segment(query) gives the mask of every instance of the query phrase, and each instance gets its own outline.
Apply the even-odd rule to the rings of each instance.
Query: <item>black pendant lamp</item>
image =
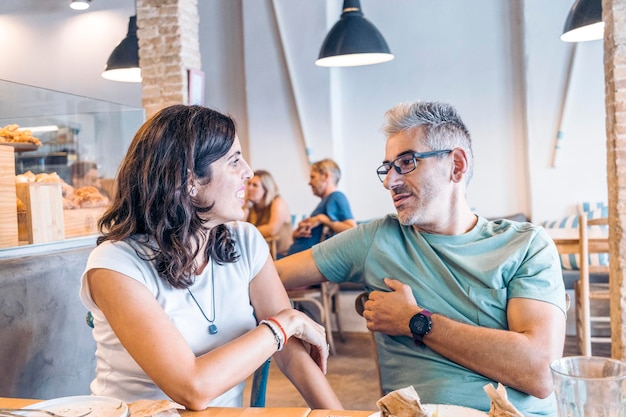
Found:
[[[332,67],[336,66],[340,67],[351,66],[367,65],[391,61],[394,57],[382,35],[373,24],[363,17],[359,0],[344,0],[342,13],[339,21],[333,26],[323,42],[318,58],[314,63],[319,66]]]
[[[111,54],[107,62],[105,70],[102,74],[103,78],[116,81],[129,82],[142,82],[141,71],[139,65],[138,43],[137,32],[136,16],[131,16],[129,22],[127,36],[118,44]]]
[[[604,33],[604,23],[602,20],[602,0],[577,0],[573,5],[569,13],[560,40],[568,42],[576,42],[603,39]]]

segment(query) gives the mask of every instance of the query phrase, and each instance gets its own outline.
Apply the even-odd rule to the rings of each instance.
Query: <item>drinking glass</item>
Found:
[[[553,377],[559,417],[626,417],[626,363],[609,358],[588,356],[563,357],[550,364]]]

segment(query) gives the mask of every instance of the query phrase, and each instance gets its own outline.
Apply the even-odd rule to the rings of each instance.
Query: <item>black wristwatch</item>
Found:
[[[414,342],[419,345],[423,344],[423,340],[424,336],[430,332],[432,328],[432,323],[431,318],[432,312],[424,309],[412,317],[409,323],[409,327],[412,334]]]

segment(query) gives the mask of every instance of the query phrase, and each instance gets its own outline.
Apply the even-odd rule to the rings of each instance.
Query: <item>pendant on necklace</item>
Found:
[[[200,311],[205,320],[209,323],[208,332],[209,334],[213,335],[218,333],[218,327],[214,323],[216,317],[215,288],[215,282],[213,270],[213,263],[211,260],[211,294],[212,302],[211,306],[212,310],[211,319],[209,319],[189,288],[187,288],[187,291],[191,297],[191,298]]]

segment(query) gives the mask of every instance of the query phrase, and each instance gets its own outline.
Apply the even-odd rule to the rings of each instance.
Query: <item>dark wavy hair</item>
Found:
[[[235,124],[233,119],[214,110],[200,106],[174,105],[161,110],[144,123],[137,132],[118,171],[116,192],[111,205],[99,221],[100,236],[96,242],[129,240],[149,247],[154,254],[149,257],[136,248],[137,254],[143,259],[154,262],[159,275],[176,288],[188,288],[193,282],[193,276],[197,267],[195,260],[199,250],[201,243],[207,240],[206,257],[221,264],[235,262],[239,256],[236,251],[236,243],[226,225],[220,225],[209,230],[204,226],[214,205],[204,206],[188,192],[191,177],[203,184],[209,183],[212,177],[211,164],[226,155],[235,140]]]

